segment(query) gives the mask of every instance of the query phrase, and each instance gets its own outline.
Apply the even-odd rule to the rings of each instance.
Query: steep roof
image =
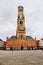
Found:
[[[30,36],[26,36],[26,39],[34,39]]]
[[[11,36],[10,39],[17,39],[17,36]]]
[[[11,36],[10,39],[17,39],[17,36]],[[26,39],[34,39],[30,36],[26,36]]]

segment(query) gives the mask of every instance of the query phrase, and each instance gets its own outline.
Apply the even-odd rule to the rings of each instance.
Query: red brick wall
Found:
[[[6,47],[8,48],[12,47],[13,48],[20,48],[21,46],[22,43],[23,45],[23,47],[26,48],[28,47],[26,46],[31,47],[37,48],[37,45],[36,40],[8,40],[6,43]]]

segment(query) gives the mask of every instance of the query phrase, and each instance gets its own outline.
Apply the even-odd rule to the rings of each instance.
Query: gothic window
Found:
[[[18,15],[18,20],[20,18]]]
[[[23,23],[21,20],[20,22],[21,26]]]
[[[23,38],[22,34],[21,36],[21,40]]]
[[[19,8],[19,12],[22,12],[24,10],[20,9]]]

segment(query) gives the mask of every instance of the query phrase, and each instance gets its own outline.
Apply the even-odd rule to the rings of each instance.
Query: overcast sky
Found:
[[[26,29],[26,35],[32,36],[34,39],[36,37],[38,39],[43,38],[43,0],[0,0],[0,37],[2,40],[6,40],[6,37],[11,37],[12,35],[16,35],[17,21],[18,10],[18,6],[20,6],[20,5],[24,7],[25,23],[26,27],[25,25]]]

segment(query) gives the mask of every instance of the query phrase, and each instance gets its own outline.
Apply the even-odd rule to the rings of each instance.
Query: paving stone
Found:
[[[31,51],[33,50],[27,51],[28,50],[24,51],[0,51],[0,65],[43,65],[43,52],[40,50],[35,50]]]

